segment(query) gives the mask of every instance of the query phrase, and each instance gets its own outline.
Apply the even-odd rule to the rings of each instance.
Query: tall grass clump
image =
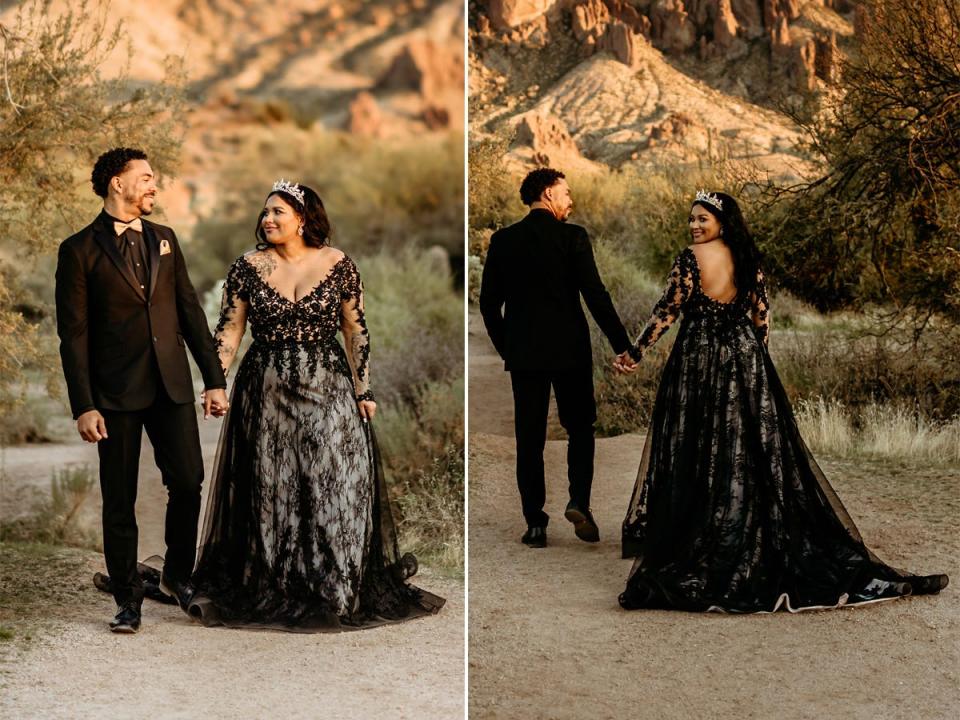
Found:
[[[960,416],[947,421],[934,421],[904,404],[884,404],[872,403],[859,410],[851,409],[838,400],[819,397],[800,401],[796,409],[796,419],[802,435],[813,451],[841,457],[860,457],[919,462],[928,464],[954,466],[960,465]]]
[[[54,470],[51,479],[49,495],[44,495],[28,513],[9,521],[0,521],[0,542],[25,542],[72,546],[99,549],[100,542],[97,532],[84,513],[96,483],[95,475],[88,465],[69,465]]]

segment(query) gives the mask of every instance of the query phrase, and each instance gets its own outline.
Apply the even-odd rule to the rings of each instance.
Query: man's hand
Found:
[[[105,421],[100,412],[94,409],[86,412],[80,415],[77,420],[77,428],[80,435],[84,440],[91,443],[95,443],[108,437]]]
[[[377,407],[376,402],[369,400],[358,401],[358,406],[361,417],[365,420],[372,420],[376,412]]]
[[[218,418],[224,416],[229,408],[229,402],[225,390],[220,387],[215,389],[206,389],[201,393],[204,409],[204,419],[208,419],[213,416]]]
[[[615,372],[622,374],[631,374],[637,369],[638,363],[633,360],[628,351],[626,351],[614,357],[613,366]]]

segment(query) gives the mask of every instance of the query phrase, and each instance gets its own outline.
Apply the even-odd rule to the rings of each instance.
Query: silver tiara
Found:
[[[274,183],[271,192],[281,191],[292,196],[298,201],[301,206],[304,206],[304,195],[303,191],[297,183],[290,183],[281,178]]]
[[[708,193],[702,189],[697,191],[695,198],[695,203],[705,202],[715,207],[720,210],[722,210],[722,201],[714,194]]]

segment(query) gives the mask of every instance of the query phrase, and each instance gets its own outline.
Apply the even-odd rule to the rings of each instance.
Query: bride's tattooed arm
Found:
[[[248,303],[248,296],[243,285],[241,263],[245,261],[241,258],[234,263],[229,270],[223,291],[220,316],[214,336],[219,359],[225,375],[226,375],[236,355],[246,327]]]
[[[247,256],[247,260],[251,266],[255,269],[261,279],[266,282],[278,265],[273,253],[266,251],[260,251]]]

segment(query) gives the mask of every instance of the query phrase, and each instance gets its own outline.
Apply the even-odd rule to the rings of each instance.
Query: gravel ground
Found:
[[[515,456],[509,381],[474,316],[470,334],[469,712],[471,718],[635,718],[639,720],[845,718],[954,718],[960,705],[960,603],[956,589],[960,576],[960,479],[955,471],[823,458],[822,465],[871,547],[888,562],[920,573],[947,572],[954,583],[942,594],[835,611],[745,616],[706,615],[661,611],[624,611],[616,604],[632,562],[619,557],[619,531],[642,452],[643,436],[627,435],[598,441],[593,506],[602,533],[599,545],[578,542],[563,515],[566,487],[564,441],[547,442],[549,547],[529,550],[518,541],[524,529],[514,477]]]
[[[0,600],[15,597],[22,603],[23,591],[11,592],[11,585],[37,584],[37,600],[28,607],[0,607],[0,624],[14,628],[14,638],[0,642],[0,716],[7,718],[111,718],[115,717],[220,718],[462,718],[464,705],[464,584],[423,568],[415,583],[448,599],[439,615],[359,632],[308,634],[205,628],[190,621],[178,608],[145,601],[142,631],[132,636],[114,636],[106,627],[115,610],[112,598],[95,590],[89,578],[104,566],[101,555],[90,551],[62,550],[56,555],[28,552],[22,564],[3,563],[4,577],[0,578]],[[138,503],[141,557],[163,552],[163,514],[166,496],[145,438]],[[90,446],[66,445],[8,450],[6,465],[8,477],[22,478],[25,483],[48,487],[52,467],[68,462],[97,460]],[[211,467],[219,424],[211,421],[200,424],[207,468]]]

